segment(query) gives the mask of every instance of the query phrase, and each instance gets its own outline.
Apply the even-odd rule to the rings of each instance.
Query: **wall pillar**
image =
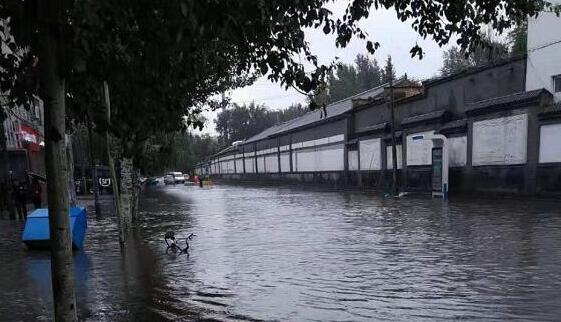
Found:
[[[472,182],[474,178],[473,161],[473,123],[474,123],[473,119],[467,119],[467,130],[466,164],[464,171],[465,171],[463,183],[461,188],[462,192],[472,193],[474,188]]]
[[[540,128],[538,117],[538,106],[528,107],[528,122],[527,145],[527,159],[525,173],[525,193],[530,194],[536,194],[537,180],[537,168],[539,160]]]
[[[281,159],[280,142],[280,138],[281,137],[277,138],[277,151],[278,169],[278,170],[279,175],[282,171],[281,164]]]
[[[290,173],[292,173],[294,172],[293,165],[293,158],[292,141],[292,135],[290,135],[289,142],[289,155],[290,169]]]

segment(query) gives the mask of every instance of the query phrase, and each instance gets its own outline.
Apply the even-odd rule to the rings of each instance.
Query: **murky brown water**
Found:
[[[546,202],[459,200],[443,203],[439,200],[417,199],[386,200],[372,194],[362,193],[291,190],[286,188],[216,186],[206,188],[176,186],[151,188],[143,194],[141,223],[134,240],[123,256],[118,248],[116,226],[113,218],[90,218],[85,251],[74,254],[80,318],[93,321],[146,320],[249,320],[340,321],[465,319],[470,320],[558,320],[561,314],[561,203]],[[22,223],[0,220],[0,320],[48,320],[51,315],[49,254],[28,251],[20,242]],[[180,235],[196,232],[189,257],[166,253],[162,237],[167,230],[174,230]]]

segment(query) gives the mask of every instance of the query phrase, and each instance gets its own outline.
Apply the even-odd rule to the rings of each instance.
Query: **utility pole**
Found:
[[[389,79],[389,105],[391,117],[391,128],[392,150],[392,192],[393,196],[398,196],[397,171],[397,150],[396,146],[395,125],[394,97],[393,81],[393,77],[390,72]]]

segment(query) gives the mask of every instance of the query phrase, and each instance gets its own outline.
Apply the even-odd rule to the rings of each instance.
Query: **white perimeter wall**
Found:
[[[540,144],[539,163],[544,163],[561,162],[561,124],[552,124],[548,125],[544,125],[540,127]]]
[[[359,141],[360,161],[360,170],[381,170],[382,166],[381,157],[381,138],[374,138],[376,139],[363,140]]]
[[[498,118],[476,122],[473,125],[473,150],[472,161],[474,166],[483,165],[505,165],[522,164],[526,163],[527,145],[527,132],[528,122],[526,114],[508,117]]]

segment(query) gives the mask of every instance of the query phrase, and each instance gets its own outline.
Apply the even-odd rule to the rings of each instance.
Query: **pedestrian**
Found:
[[[32,201],[34,205],[34,208],[37,209],[41,208],[42,201],[41,196],[42,190],[41,185],[37,179],[35,178],[32,183]]]
[[[14,180],[14,188],[13,192],[14,196],[14,200],[17,212],[19,218],[21,218],[25,220],[27,217],[27,209],[26,205],[27,201],[27,190],[24,184],[16,180]]]

